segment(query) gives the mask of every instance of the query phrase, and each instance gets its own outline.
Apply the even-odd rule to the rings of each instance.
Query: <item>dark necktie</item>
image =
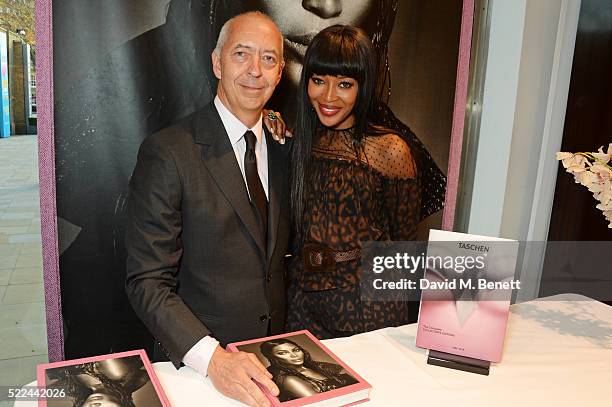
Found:
[[[257,169],[257,161],[255,152],[256,136],[252,131],[248,130],[244,136],[246,143],[246,151],[244,159],[244,167],[247,184],[251,200],[252,203],[261,223],[262,231],[265,245],[267,241],[267,218],[268,213],[266,196]]]

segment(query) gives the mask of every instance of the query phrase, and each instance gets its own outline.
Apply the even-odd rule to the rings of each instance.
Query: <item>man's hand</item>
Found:
[[[275,383],[271,380],[272,376],[261,363],[254,354],[243,352],[227,352],[222,347],[218,346],[211,359],[208,368],[208,375],[215,388],[221,393],[229,397],[240,401],[250,406],[257,407],[269,407],[271,404],[258,386],[254,383],[252,378],[267,388],[269,392],[275,396],[279,396],[279,390]]]

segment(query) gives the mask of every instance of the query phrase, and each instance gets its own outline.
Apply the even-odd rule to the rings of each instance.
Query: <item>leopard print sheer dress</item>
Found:
[[[415,316],[414,303],[402,302],[372,302],[360,299],[359,274],[359,258],[337,262],[332,266],[313,270],[304,258],[309,256],[303,249],[313,244],[317,247],[326,247],[337,253],[353,253],[363,241],[415,240],[418,223],[421,219],[421,187],[411,149],[404,139],[396,134],[389,133],[366,137],[359,145],[354,145],[351,129],[344,131],[326,131],[314,141],[311,169],[308,179],[303,222],[299,235],[296,255],[289,268],[287,331],[307,329],[320,339],[345,336],[386,327],[410,323]]]

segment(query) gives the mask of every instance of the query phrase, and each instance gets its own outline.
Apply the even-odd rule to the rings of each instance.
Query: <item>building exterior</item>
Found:
[[[0,137],[7,137],[20,134],[36,134],[36,102],[35,55],[33,17],[33,0],[5,0],[0,2]]]

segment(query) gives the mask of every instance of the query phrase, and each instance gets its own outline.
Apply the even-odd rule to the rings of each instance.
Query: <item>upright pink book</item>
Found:
[[[348,366],[319,341],[308,330],[296,331],[296,332],[229,344],[226,349],[233,352],[241,351],[255,354],[272,375],[274,381],[280,389],[280,395],[276,397],[269,393],[264,386],[259,385],[274,406],[290,407],[297,406],[350,406],[368,401],[371,385]]]
[[[513,289],[520,289],[520,282],[514,279],[518,246],[518,242],[513,240],[435,230],[431,230],[426,259],[427,263],[424,276],[420,283],[422,291],[416,342],[417,347],[493,362],[501,362],[511,297]]]
[[[41,398],[38,403],[39,407],[94,406],[116,405],[142,407],[171,407],[167,399],[144,350],[136,350],[125,352],[71,360],[37,365],[37,377],[38,385],[45,388],[46,398]]]

